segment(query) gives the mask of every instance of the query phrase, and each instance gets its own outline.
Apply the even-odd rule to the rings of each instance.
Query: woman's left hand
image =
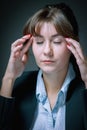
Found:
[[[79,43],[80,42],[78,42],[75,40],[70,38],[66,38],[67,44],[67,48],[72,52],[75,57],[80,71],[81,77],[84,82],[86,86],[87,89],[87,57],[84,56],[82,49]]]

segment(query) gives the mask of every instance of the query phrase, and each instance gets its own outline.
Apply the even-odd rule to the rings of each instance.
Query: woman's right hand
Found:
[[[14,42],[11,47],[11,52],[10,56],[6,70],[5,74],[2,81],[2,87],[1,85],[0,95],[6,97],[11,97],[13,88],[14,82],[16,79],[18,77],[22,74],[25,68],[25,66],[28,60],[28,52],[30,47],[32,43],[32,40],[31,35],[26,35],[19,39]],[[28,40],[27,44],[24,43]]]
[[[6,70],[5,76],[7,76],[8,74],[9,78],[10,78],[10,77],[14,79],[15,79],[20,76],[23,72],[25,68],[25,66],[28,60],[28,52],[32,42],[32,39],[30,33],[29,35],[26,35],[19,39],[14,42],[11,46],[11,53],[8,64]],[[27,44],[25,46],[24,44],[27,40]]]

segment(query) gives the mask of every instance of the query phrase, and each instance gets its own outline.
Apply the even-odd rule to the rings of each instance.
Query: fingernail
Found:
[[[32,37],[32,34],[27,34],[26,36]]]
[[[32,36],[32,34],[26,34],[28,35],[24,35],[23,38],[26,38],[27,36],[31,38]]]
[[[70,37],[65,37],[66,40],[70,39],[68,38]]]
[[[70,43],[67,42],[67,46],[70,46]]]

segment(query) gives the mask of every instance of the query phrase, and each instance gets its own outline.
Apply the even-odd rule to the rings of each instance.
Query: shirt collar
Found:
[[[62,104],[64,104],[66,99],[67,92],[69,85],[69,84],[71,81],[72,80],[73,80],[75,76],[75,72],[74,72],[72,64],[70,62],[69,67],[69,68],[65,79],[61,89],[58,93],[58,97],[59,96],[61,92],[62,94]],[[36,97],[38,100],[38,101],[43,103],[44,104],[47,98],[47,96],[44,83],[42,76],[42,72],[40,69],[39,71],[37,79],[36,90]]]
[[[42,76],[42,70],[39,70],[39,71],[37,79],[36,92],[36,97],[38,100],[39,101],[44,103],[47,97],[47,96],[44,83]]]

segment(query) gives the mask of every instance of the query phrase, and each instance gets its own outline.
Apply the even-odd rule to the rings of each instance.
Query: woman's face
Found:
[[[40,30],[40,34],[37,34],[34,38],[33,36],[33,41],[32,48],[35,59],[37,64],[40,69],[42,69],[43,72],[48,73],[59,72],[65,70],[68,65],[70,56],[70,52],[67,48],[66,43],[66,41],[64,37],[59,35],[55,28],[53,24],[49,23],[44,23],[41,28]]]

